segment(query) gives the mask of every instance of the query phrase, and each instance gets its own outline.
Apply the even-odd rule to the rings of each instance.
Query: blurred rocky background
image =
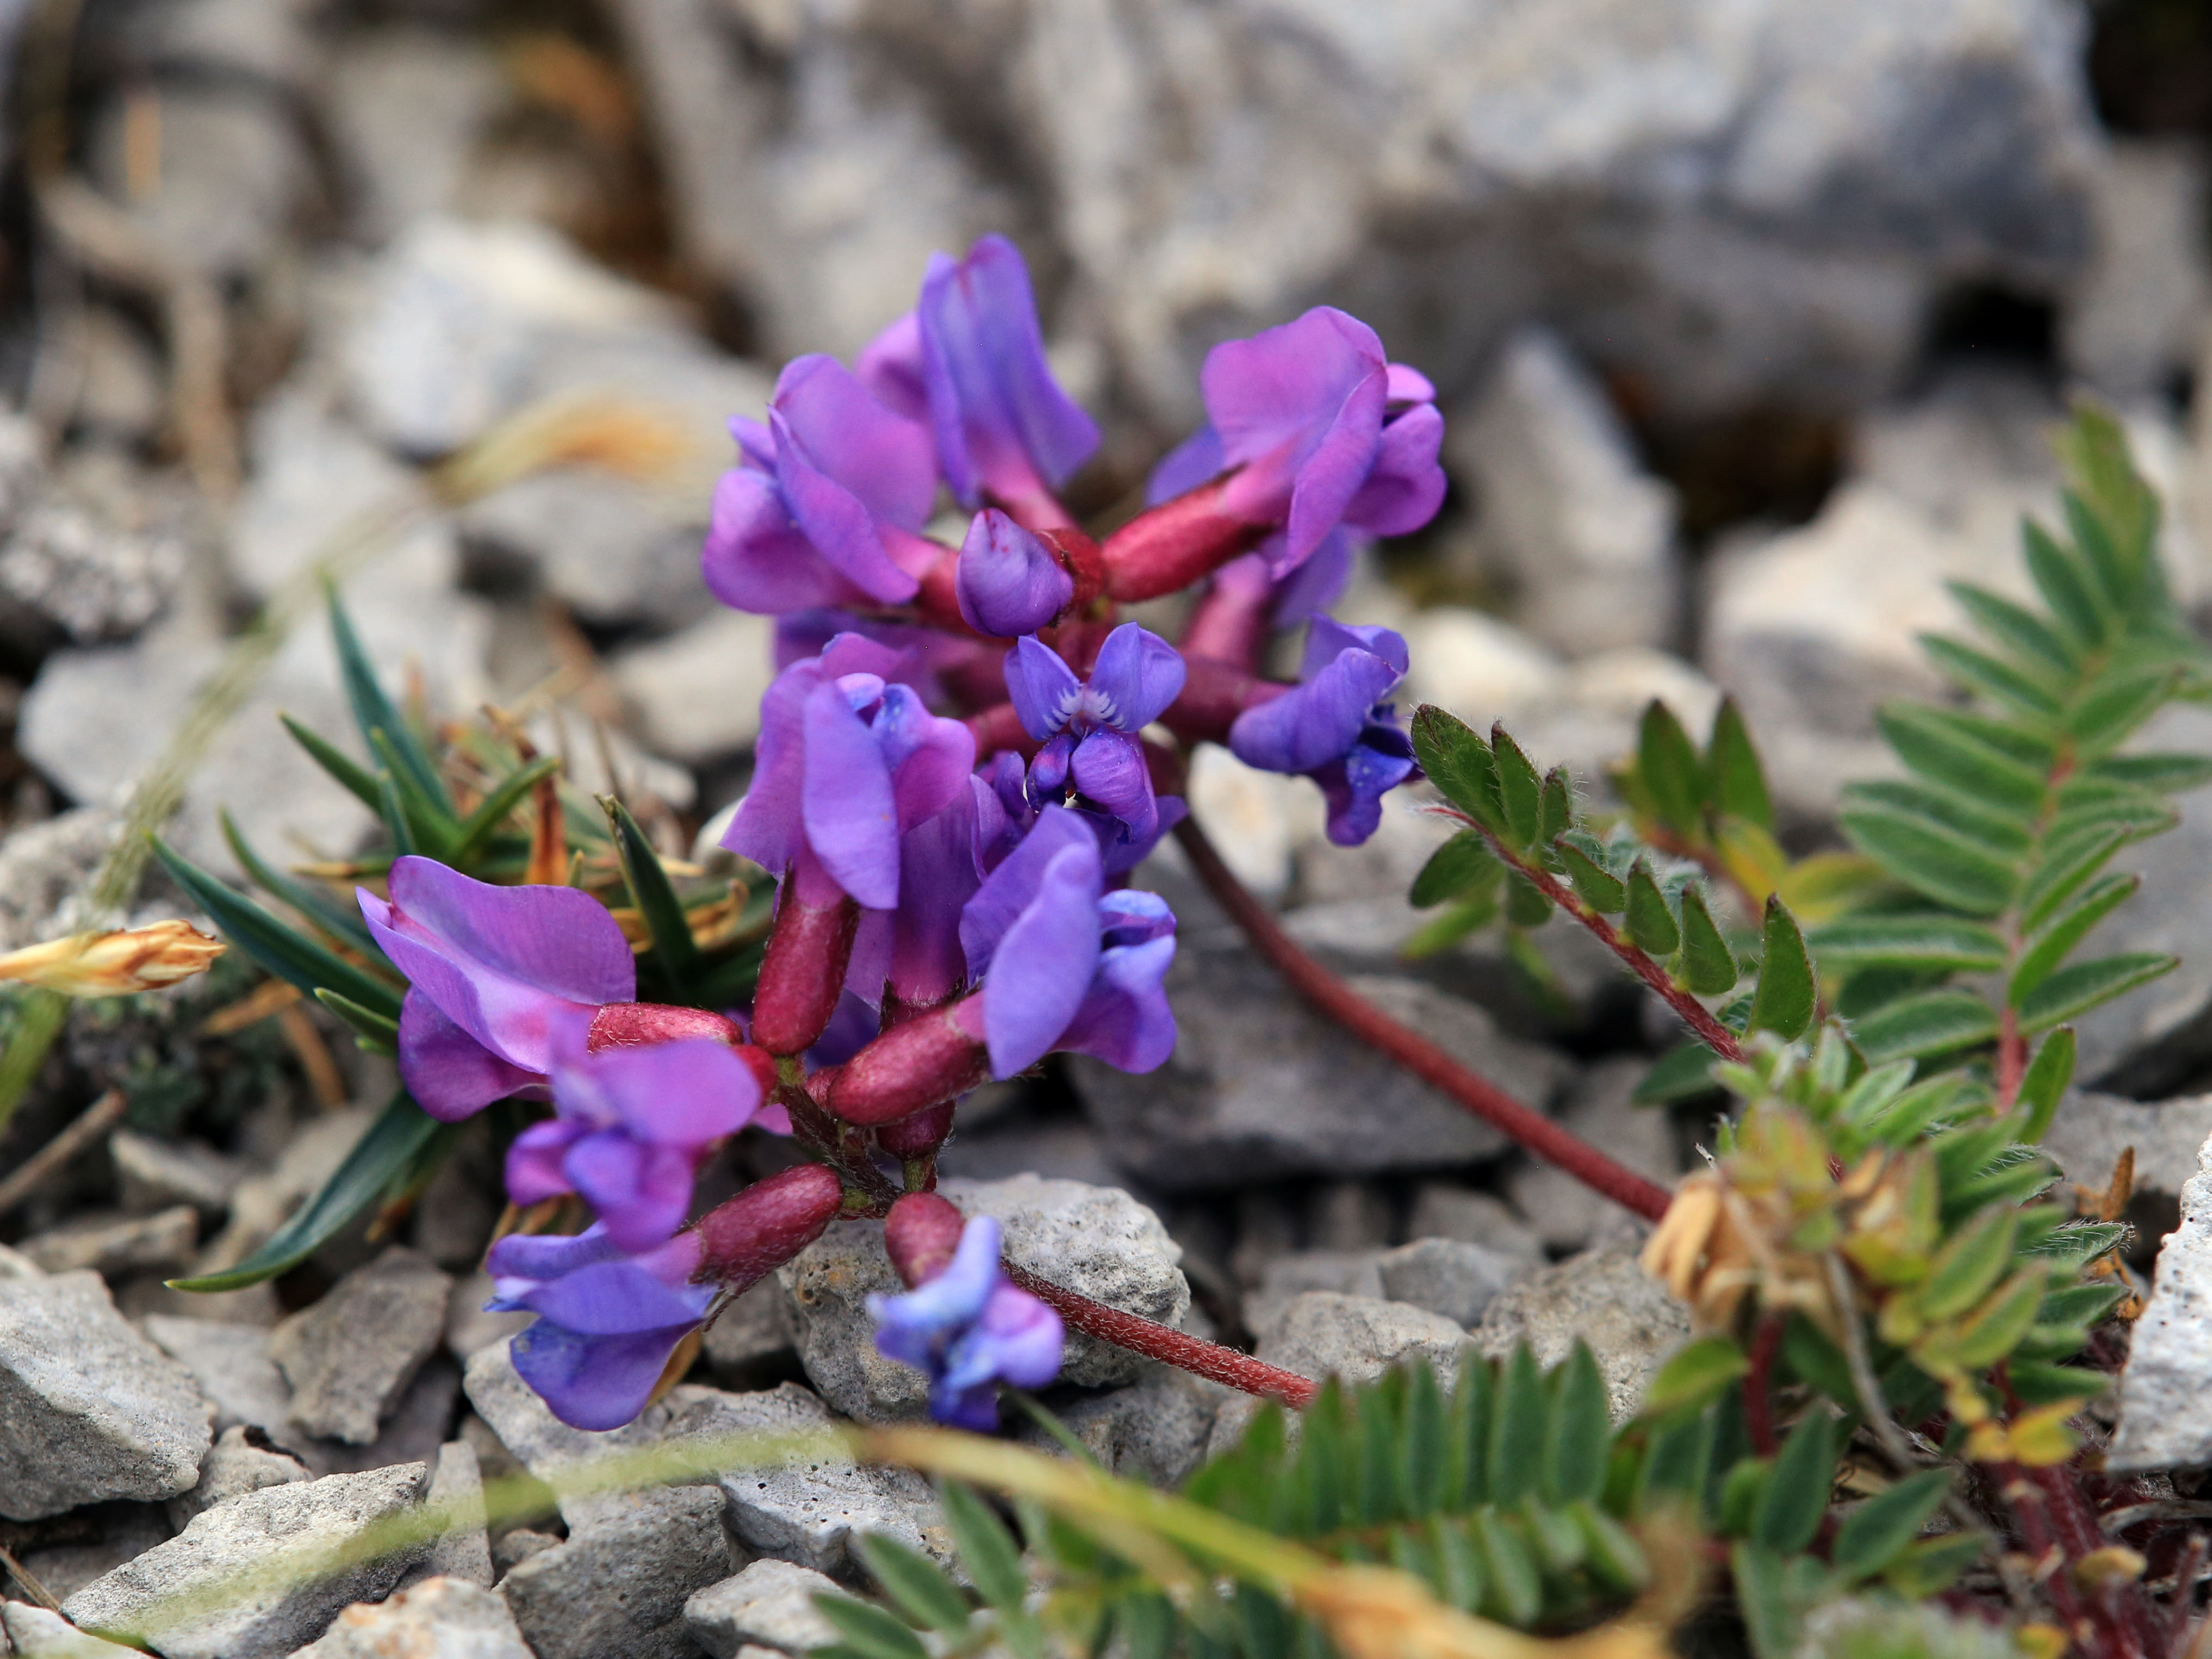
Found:
[[[1742,701],[1801,851],[1831,842],[1837,786],[1882,766],[1872,710],[1895,694],[1940,695],[1913,639],[1952,618],[1949,578],[2016,589],[2019,515],[2056,511],[2050,430],[2075,394],[2113,404],[2170,503],[2165,550],[2186,599],[2212,611],[2212,8],[2185,0],[4,0],[9,58],[0,259],[0,946],[57,933],[191,694],[258,605],[368,514],[404,524],[344,587],[378,666],[435,718],[499,703],[595,787],[619,786],[673,853],[744,789],[770,629],[710,602],[695,562],[728,415],[757,412],[789,355],[853,352],[910,303],[928,254],[1004,230],[1036,272],[1055,368],[1109,434],[1072,496],[1103,526],[1133,510],[1147,466],[1192,423],[1206,349],[1328,301],[1360,313],[1441,389],[1453,495],[1430,531],[1366,555],[1342,614],[1408,635],[1413,696],[1514,730],[1594,789],[1654,695],[1698,726],[1725,690]],[[1166,858],[1146,872],[1177,901],[1183,1044],[1155,1078],[1078,1066],[972,1100],[944,1164],[1051,1235],[1121,1216],[1158,1308],[1300,1367],[1374,1367],[1419,1346],[1589,1334],[1622,1388],[1681,1328],[1626,1264],[1631,1224],[1304,1012]],[[496,1149],[476,1129],[386,1258],[358,1232],[273,1287],[196,1300],[160,1288],[182,1265],[239,1260],[334,1164],[390,1079],[316,1014],[261,1005],[239,963],[185,997],[79,1016],[0,1143],[3,1174],[111,1085],[130,1091],[131,1127],[0,1213],[0,1280],[70,1279],[88,1329],[127,1316],[217,1404],[216,1428],[269,1436],[313,1485],[408,1458],[514,1468],[564,1455],[494,1359],[475,1265],[496,1218]],[[1668,1033],[1605,963],[1554,926],[1517,962],[1484,945],[1408,963],[1406,886],[1439,833],[1402,798],[1358,852],[1328,848],[1312,790],[1202,750],[1191,798],[1241,875],[1364,993],[1656,1176],[1685,1168],[1704,1129],[1629,1100]],[[2182,971],[2087,1021],[2069,1173],[2101,1185],[2120,1145],[2136,1145],[2146,1264],[2205,1128],[2212,1047],[2212,803],[2146,849],[2154,896],[2111,918],[2112,948],[2174,949]],[[283,737],[276,712],[337,731],[344,708],[323,626],[300,627],[189,781],[176,839],[227,869],[218,806],[278,862],[343,857],[368,820]],[[557,469],[456,509],[437,494],[436,464],[532,401],[559,393],[652,406],[684,453],[653,482]],[[752,1389],[805,1376],[840,1410],[872,1410],[840,1285],[876,1269],[833,1237],[715,1328],[702,1374]],[[1168,1476],[1212,1433],[1213,1397],[1118,1374],[1067,1411],[1115,1459]],[[493,1549],[540,1653],[559,1650],[561,1572],[629,1572],[551,1513]],[[56,1583],[84,1582],[182,1522],[137,1500],[14,1541]],[[386,1339],[378,1398],[330,1399],[342,1293]],[[2212,744],[2212,718],[2180,714],[2167,744]],[[841,1546],[816,1540],[791,1559],[841,1571]]]

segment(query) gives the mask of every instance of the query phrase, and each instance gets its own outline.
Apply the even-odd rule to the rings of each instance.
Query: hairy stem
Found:
[[[1772,1456],[1778,1449],[1779,1443],[1774,1425],[1772,1389],[1774,1363],[1778,1357],[1786,1322],[1782,1314],[1770,1313],[1760,1322],[1749,1351],[1749,1370],[1744,1380],[1745,1422],[1753,1451],[1761,1457]]]
[[[1194,820],[1185,817],[1174,832],[1205,885],[1257,950],[1312,1006],[1512,1139],[1515,1142],[1639,1216],[1656,1222],[1664,1215],[1672,1198],[1666,1188],[1621,1164],[1465,1066],[1432,1042],[1369,1005],[1289,938],[1266,908],[1231,874]]]
[[[1045,1279],[1009,1261],[1003,1267],[1013,1284],[1054,1308],[1071,1328],[1155,1360],[1258,1396],[1277,1399],[1295,1408],[1304,1408],[1318,1392],[1313,1381],[1242,1352],[1104,1304]]]
[[[1492,830],[1468,816],[1454,810],[1448,814],[1480,833],[1497,858],[1541,891],[1554,905],[1592,934],[1670,1007],[1698,1038],[1724,1060],[1739,1063],[1744,1057],[1740,1041],[1689,992],[1675,983],[1659,963],[1621,934],[1607,918],[1594,910],[1553,872],[1505,846]]]

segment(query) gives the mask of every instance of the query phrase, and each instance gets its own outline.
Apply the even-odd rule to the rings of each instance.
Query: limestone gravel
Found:
[[[1502,1293],[1491,1304],[1473,1335],[1480,1350],[1493,1357],[1504,1357],[1519,1341],[1528,1341],[1540,1363],[1548,1367],[1565,1358],[1577,1338],[1589,1343],[1607,1383],[1612,1415],[1619,1422],[1635,1411],[1652,1374],[1691,1334],[1687,1311],[1644,1272],[1632,1254],[1622,1249],[1591,1250],[1540,1271]]]
[[[189,1370],[215,1408],[215,1428],[218,1432],[243,1423],[260,1428],[282,1439],[297,1436],[289,1425],[290,1389],[269,1355],[270,1331],[257,1325],[149,1313],[143,1322],[148,1336],[160,1347]]]
[[[2137,1472],[2212,1462],[2212,1139],[2200,1149],[2198,1171],[2181,1190],[2181,1224],[2160,1246],[2151,1298],[2134,1328],[2131,1352],[2119,1389],[2120,1419],[2106,1462],[2114,1472]]]
[[[398,1246],[343,1277],[324,1297],[279,1324],[270,1339],[270,1354],[292,1387],[291,1419],[309,1434],[364,1445],[376,1440],[380,1421],[397,1404],[422,1364],[442,1341],[451,1279],[418,1252]]]
[[[151,1645],[167,1659],[278,1659],[320,1635],[340,1610],[356,1601],[380,1599],[428,1548],[427,1539],[399,1547],[326,1576],[301,1571],[326,1551],[344,1548],[377,1525],[399,1516],[419,1498],[428,1469],[420,1463],[266,1488],[233,1498],[197,1516],[184,1532],[88,1585],[65,1601],[63,1612],[79,1626]]]
[[[840,1633],[817,1608],[812,1599],[816,1595],[842,1593],[836,1582],[815,1571],[781,1560],[765,1559],[753,1562],[737,1574],[695,1593],[686,1604],[684,1616],[693,1638],[715,1659],[733,1659],[748,1644],[798,1655],[840,1641]]]
[[[43,1277],[0,1279],[0,1517],[28,1521],[109,1498],[165,1499],[191,1489],[211,1442],[212,1407],[189,1372],[124,1322],[100,1277],[88,1270]]]
[[[633,1510],[580,1529],[563,1543],[532,1554],[507,1574],[499,1589],[536,1659],[681,1659],[695,1650],[684,1612],[690,1595],[727,1577],[732,1563],[722,1522],[724,1499],[714,1486],[684,1486],[647,1494]]]
[[[125,1659],[138,1650],[112,1644],[80,1631],[56,1613],[22,1602],[10,1601],[0,1606],[0,1633],[18,1659]]]
[[[311,1472],[298,1457],[275,1446],[261,1430],[240,1425],[222,1432],[202,1464],[199,1481],[191,1491],[168,1501],[167,1510],[172,1525],[181,1531],[193,1517],[220,1503],[252,1491],[312,1479]]]
[[[482,1586],[451,1577],[434,1577],[395,1593],[383,1601],[358,1603],[342,1611],[324,1635],[294,1656],[294,1659],[533,1659],[511,1612],[501,1597]],[[610,1658],[623,1650],[609,1649]]]

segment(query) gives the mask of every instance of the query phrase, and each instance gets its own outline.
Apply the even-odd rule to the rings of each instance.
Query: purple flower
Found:
[[[814,606],[902,603],[915,597],[921,575],[941,550],[917,534],[931,507],[936,484],[928,428],[882,405],[834,359],[819,355],[799,357],[784,368],[770,404],[767,427],[739,417],[730,423],[743,459],[718,483],[702,556],[702,578],[719,599],[738,610],[775,614]]]
[[[1012,1077],[1054,1049],[1088,1054],[1126,1072],[1146,1073],[1164,1062],[1175,1046],[1176,1024],[1161,983],[1175,952],[1175,920],[1164,901],[1139,889],[1106,892],[1098,837],[1080,813],[1048,805],[1022,842],[992,871],[964,909],[959,932],[971,980],[980,981],[981,1034],[996,1077]]]
[[[1001,1231],[995,1219],[981,1217],[967,1220],[950,1264],[934,1277],[901,1296],[871,1295],[866,1310],[877,1322],[876,1346],[884,1356],[927,1372],[931,1379],[930,1412],[936,1420],[982,1433],[998,1427],[997,1384],[1033,1389],[1046,1386],[1059,1374],[1065,1332],[1058,1313],[1006,1280],[1000,1266]]]
[[[1052,494],[1098,446],[1098,428],[1054,381],[1047,362],[1028,272],[1018,250],[1001,235],[981,238],[963,261],[934,254],[927,269],[916,311],[887,328],[862,356],[858,367],[862,381],[888,407],[927,416],[935,433],[938,461],[956,496],[969,509],[995,500],[1032,524],[1066,521]]]
[[[848,991],[876,1009],[885,989],[912,1006],[939,1002],[966,984],[965,963],[957,933],[962,909],[984,878],[986,854],[1007,836],[1005,809],[985,777],[973,774],[949,805],[901,836],[899,898],[894,909],[865,912],[856,935],[847,980]]]
[[[635,961],[619,927],[604,906],[581,890],[551,886],[496,886],[475,881],[425,857],[408,856],[394,861],[388,878],[389,902],[356,889],[362,915],[386,955],[410,981],[399,1022],[398,1067],[404,1085],[428,1114],[447,1122],[466,1117],[492,1101],[544,1085],[560,1036],[573,1027],[580,1041],[597,1007],[635,1000]]]
[[[831,639],[819,656],[793,664],[780,673],[764,698],[753,783],[721,844],[775,872],[794,867],[799,896],[810,903],[830,902],[840,891],[869,909],[889,910],[900,901],[902,836],[965,794],[975,757],[975,737],[961,721],[931,715],[913,688],[890,681],[902,665],[902,654],[854,634]]]
[[[586,1053],[580,1041],[562,1043],[550,1074],[556,1118],[526,1127],[511,1146],[505,1170],[510,1199],[524,1206],[571,1192],[580,1194],[597,1210],[612,1245],[625,1251],[644,1251],[668,1238],[684,1218],[692,1200],[695,1176],[714,1144],[745,1126],[762,1104],[760,1081],[725,1041],[693,1039]]]
[[[1382,536],[1405,534],[1428,522],[1442,501],[1446,483],[1437,457],[1443,428],[1431,384],[1418,371],[1386,361],[1378,337],[1365,324],[1334,307],[1316,307],[1291,323],[1211,349],[1200,376],[1208,422],[1156,467],[1147,495],[1157,502],[1181,495],[1233,468],[1222,498],[1222,510],[1249,523],[1280,526],[1285,536],[1273,549],[1272,566],[1279,575],[1305,562],[1340,522]]]
[[[1043,745],[1030,767],[1030,788],[1039,799],[1058,799],[1066,785],[1125,825],[1131,839],[1157,838],[1158,811],[1139,732],[1172,704],[1186,680],[1185,665],[1172,646],[1134,623],[1124,623],[1107,636],[1088,682],[1079,680],[1059,655],[1034,637],[1023,637],[1006,659],[1007,690],[1024,728]]]
[[[1040,540],[994,507],[977,514],[964,540],[956,568],[955,586],[961,617],[979,633],[1004,639],[1028,635],[1051,623],[1073,601],[1074,579]]]
[[[1372,834],[1380,822],[1380,797],[1417,773],[1412,747],[1382,699],[1404,678],[1409,659],[1403,637],[1386,628],[1348,628],[1317,615],[1310,622],[1299,685],[1239,715],[1228,734],[1231,750],[1248,764],[1267,770],[1310,775],[1321,787],[1328,804],[1328,834],[1339,845],[1358,845]]]
[[[696,1231],[686,1231],[641,1254],[624,1253],[599,1223],[577,1237],[511,1235],[494,1244],[487,1261],[495,1292],[486,1311],[531,1311],[539,1317],[512,1340],[511,1354],[517,1371],[562,1422],[586,1431],[620,1428],[641,1412],[679,1342],[702,1322],[715,1293],[713,1286],[690,1282],[701,1266],[702,1242]]]

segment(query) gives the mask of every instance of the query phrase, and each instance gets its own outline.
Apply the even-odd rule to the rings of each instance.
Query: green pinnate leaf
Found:
[[[1662,958],[1672,955],[1680,943],[1680,928],[1648,866],[1639,859],[1627,878],[1625,930],[1631,942],[1653,957]]]
[[[1539,842],[1546,848],[1573,827],[1574,818],[1571,778],[1564,767],[1554,767],[1544,775],[1540,804]]]
[[[1732,697],[1726,697],[1716,713],[1706,757],[1706,797],[1718,817],[1741,818],[1771,831],[1774,827],[1774,811],[1762,766],[1737,705]]]
[[[1627,906],[1626,884],[1603,867],[1601,851],[1590,837],[1571,833],[1556,838],[1553,845],[1577,893],[1593,911],[1608,915],[1620,914]]]
[[[1436,849],[1416,878],[1410,892],[1410,902],[1417,908],[1430,908],[1442,902],[1494,890],[1504,870],[1479,831],[1462,830]]]
[[[1504,906],[1507,920],[1520,928],[1533,928],[1543,925],[1551,916],[1552,903],[1542,890],[1516,872],[1509,873],[1504,883]]]
[[[2037,811],[2046,792],[2049,770],[2057,757],[2048,745],[1980,717],[1923,704],[1903,703],[1884,706],[1876,722],[1887,743],[1911,769],[1945,787],[2025,818]]]
[[[1693,1407],[1703,1407],[1732,1382],[1748,1372],[1749,1360],[1738,1343],[1730,1336],[1713,1334],[1691,1341],[1677,1352],[1661,1367],[1646,1389],[1643,1409],[1647,1414],[1663,1415]]]
[[[1608,1398],[1604,1379],[1587,1345],[1577,1339],[1553,1378],[1554,1396],[1547,1428],[1542,1489],[1547,1502],[1554,1505],[1596,1498],[1604,1488],[1611,1443]]]
[[[1496,765],[1508,841],[1514,849],[1526,849],[1536,842],[1542,826],[1542,783],[1531,760],[1500,724],[1492,726],[1491,748]]]
[[[2090,884],[2028,942],[2007,982],[2007,1001],[2015,1009],[2061,966],[2064,959],[2099,921],[2133,895],[2142,884],[2139,875],[2110,875]]]
[[[2086,1012],[2166,974],[2178,966],[2179,959],[2154,951],[2118,954],[2073,964],[2055,972],[2021,1001],[2018,1012],[2021,1030],[2030,1036],[2076,1018]]]
[[[1677,1045],[1654,1065],[1637,1087],[1632,1098],[1638,1104],[1661,1104],[1694,1098],[1711,1091],[1717,1086],[1714,1070],[1718,1057],[1701,1042],[1692,1041]]]
[[[2033,676],[1990,654],[1938,635],[1922,635],[1918,640],[1923,651],[1950,682],[1968,694],[1983,696],[2043,725],[2056,719],[2063,712],[2061,699]]]
[[[1682,836],[1693,838],[1701,836],[1708,780],[1693,744],[1672,711],[1656,697],[1647,705],[1639,725],[1637,773],[1660,823]]]
[[[1485,1593],[1481,1610],[1488,1616],[1520,1630],[1533,1625],[1542,1607],[1542,1577],[1531,1545],[1492,1507],[1476,1511],[1470,1518],[1470,1530],[1482,1567]]]
[[[1443,1508],[1455,1513],[1489,1501],[1488,1462],[1491,1419],[1498,1381],[1496,1364],[1469,1347],[1462,1352],[1457,1378],[1450,1398],[1444,1461],[1447,1476],[1443,1496]]]
[[[2029,1144],[2039,1142],[2048,1129],[2073,1074],[2077,1043],[2072,1028],[2060,1028],[2047,1037],[2029,1064],[2018,1092],[2017,1105],[2027,1115],[2019,1138]]]
[[[1838,918],[1808,929],[1805,940],[1822,972],[1843,974],[1874,967],[1973,972],[1990,971],[2003,967],[2008,953],[2003,938],[1992,927],[1959,917],[1923,914],[1854,915]]]
[[[2013,1263],[2019,1223],[2016,1212],[1991,1211],[1947,1243],[1930,1264],[1928,1275],[1913,1293],[1913,1306],[1929,1321],[1954,1318],[1979,1301]]]
[[[882,1608],[842,1594],[817,1593],[812,1598],[815,1607],[840,1632],[845,1645],[866,1659],[927,1659],[927,1651],[916,1634],[891,1613]]]
[[[1895,878],[1937,902],[1974,916],[1995,916],[2006,908],[2020,884],[2011,865],[1988,852],[1984,845],[1929,818],[1892,810],[1847,807],[1841,816],[1842,828],[1853,844]]]
[[[1494,755],[1482,738],[1452,714],[1431,704],[1419,708],[1412,721],[1412,735],[1417,757],[1426,775],[1453,805],[1498,834],[1507,830]]]
[[[966,1596],[937,1566],[910,1547],[883,1535],[867,1534],[858,1540],[858,1553],[884,1593],[914,1624],[949,1632],[964,1632],[969,1621],[969,1606]]]
[[[2161,666],[2100,678],[2064,714],[2063,725],[2083,754],[2095,757],[2119,745],[2172,697],[2180,683],[2179,672]]]
[[[960,1559],[984,1602],[1005,1613],[1022,1607],[1028,1586],[1018,1547],[1002,1520],[972,1488],[956,1481],[939,1481],[936,1486],[939,1503]],[[1279,1431],[1281,1418],[1274,1419]]]
[[[1850,1580],[1859,1581],[1880,1573],[1907,1547],[1913,1542],[1942,1504],[1950,1490],[1950,1476],[1947,1470],[1929,1469],[1904,1477],[1882,1492],[1850,1510],[1838,1527],[1831,1553],[1832,1565]]]
[[[1990,1536],[1980,1532],[1959,1532],[1917,1540],[1895,1555],[1881,1574],[1884,1583],[1908,1601],[1921,1601],[1942,1593],[1982,1559],[1990,1547]]]
[[[2020,890],[2021,925],[2031,933],[2044,927],[2072,896],[2094,878],[2105,864],[2134,837],[2130,829],[2093,825],[2080,833],[2066,837],[2053,836],[2046,838],[2038,866]]]
[[[1816,1404],[1785,1439],[1750,1516],[1750,1535],[1756,1543],[1783,1554],[1800,1553],[1810,1545],[1826,1511],[1834,1471],[1836,1448],[1836,1422]]]
[[[1406,1513],[1417,1519],[1434,1515],[1445,1502],[1449,1473],[1449,1444],[1448,1409],[1433,1367],[1425,1361],[1412,1365],[1407,1377],[1404,1422],[1398,1449],[1401,1462],[1398,1484],[1405,1500]]]
[[[2082,769],[2083,776],[2123,784],[2162,794],[2185,793],[2212,783],[2212,756],[2180,753],[2134,753],[2106,756],[2088,763]]]
[[[1532,1350],[1522,1342],[1504,1363],[1488,1429],[1486,1497],[1492,1504],[1512,1505],[1539,1491],[1542,1473],[1547,1408],[1544,1380]]]
[[[1969,583],[1954,581],[1946,584],[1953,596],[1986,636],[2011,653],[2029,672],[2039,672],[2055,680],[2074,677],[2081,661],[2075,647],[2037,614],[2009,599]]]
[[[1681,897],[1681,951],[1680,978],[1690,991],[1699,995],[1718,995],[1733,988],[1739,975],[1738,965],[1711,916],[1701,891],[1694,884],[1684,889]]]
[[[2069,644],[2077,650],[2091,650],[2106,642],[2113,623],[2095,591],[2091,579],[2075,554],[2061,545],[2045,529],[2031,520],[2022,525],[2025,558],[2032,581],[2059,623]]]
[[[2039,1269],[2023,1269],[1994,1292],[1967,1320],[1958,1327],[1952,1340],[1952,1352],[1958,1364],[1977,1370],[1994,1364],[2008,1354],[2033,1323],[2044,1294],[2044,1276]]]
[[[1793,917],[1778,897],[1768,898],[1762,926],[1763,950],[1759,976],[1750,1014],[1749,1030],[1773,1031],[1785,1039],[1795,1039],[1810,1028],[1818,1009],[1817,987],[1802,936]]]

